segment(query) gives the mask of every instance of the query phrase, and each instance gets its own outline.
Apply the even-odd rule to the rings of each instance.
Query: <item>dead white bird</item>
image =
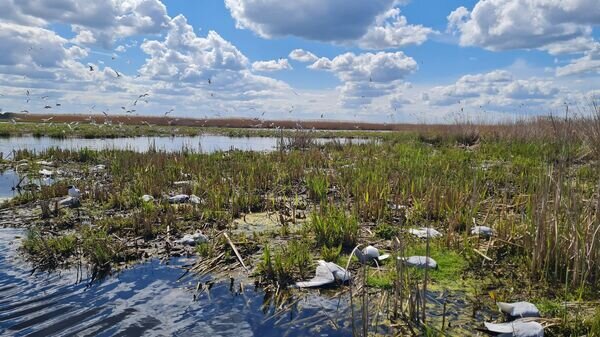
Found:
[[[496,336],[505,337],[544,337],[544,329],[542,325],[537,322],[520,319],[512,322],[502,323],[484,323],[487,330],[486,332],[491,333]]]
[[[540,313],[537,307],[533,303],[522,301],[518,302],[510,303],[501,302],[497,302],[498,308],[499,306],[500,311],[508,315],[512,318],[540,317]]]
[[[80,206],[80,203],[79,198],[74,198],[76,197],[69,196],[59,201],[58,204],[61,207],[70,207],[75,208]]]
[[[364,264],[364,263],[368,263],[374,261],[382,261],[388,258],[389,258],[389,254],[384,254],[380,255],[379,250],[375,247],[370,245],[366,247],[361,251],[357,249],[356,248],[355,253],[360,262]]]
[[[319,260],[318,265],[316,269],[315,276],[311,280],[298,282],[296,284],[297,287],[302,288],[318,287],[335,283],[336,281],[342,283],[347,282],[351,279],[351,275],[348,271],[336,264],[332,262],[327,262],[323,260]]]
[[[147,202],[154,201],[154,197],[150,195],[143,195],[141,198],[143,202]]]
[[[72,185],[68,186],[68,196],[72,197],[73,198],[79,199],[81,195],[81,193],[79,189]]]
[[[49,177],[55,174],[53,173],[55,172],[45,169],[43,169],[39,171],[39,174],[45,177]]]
[[[208,237],[200,232],[198,232],[194,234],[188,234],[184,235],[181,239],[177,240],[176,242],[186,245],[195,245],[199,243],[205,243],[209,241]]]
[[[40,160],[40,161],[35,162],[39,165],[53,167],[54,165],[54,163],[49,161]]]
[[[202,199],[199,197],[195,195],[190,195],[189,198],[189,202],[193,204],[197,204],[197,205],[202,203]]]
[[[92,169],[92,172],[97,172],[102,171],[106,169],[106,165],[100,164],[99,165],[95,165]]]
[[[489,237],[493,236],[493,229],[487,226],[474,226],[471,230],[471,234],[474,235],[476,235],[484,237]]]
[[[190,197],[189,195],[185,194],[180,194],[168,198],[169,203],[184,203],[188,201],[189,201]]]
[[[429,257],[423,256],[411,256],[407,258],[405,257],[398,257],[398,259],[402,260],[406,265],[414,267],[421,268],[437,269],[438,267],[437,262],[433,259]]]
[[[442,236],[442,233],[433,228],[429,228],[421,227],[423,228],[413,229],[409,229],[409,233],[414,235],[419,238],[427,238],[429,235],[429,238],[437,238]]]

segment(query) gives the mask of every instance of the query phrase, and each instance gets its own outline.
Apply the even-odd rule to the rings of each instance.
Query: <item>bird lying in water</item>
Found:
[[[350,273],[346,270],[338,265],[332,262],[327,262],[323,260],[319,260],[318,265],[316,269],[315,276],[311,280],[298,282],[296,284],[297,287],[302,288],[318,287],[335,283],[336,281],[342,283],[348,282],[351,278]]]

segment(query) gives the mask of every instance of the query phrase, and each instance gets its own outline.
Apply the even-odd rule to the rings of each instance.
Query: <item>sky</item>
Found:
[[[600,5],[597,0],[297,0],[93,0],[0,0],[0,108],[2,112],[158,115],[203,118],[241,117],[267,119],[311,119],[386,122],[450,123],[466,119],[478,121],[513,120],[537,115],[564,114],[566,104],[583,114],[600,98]]]

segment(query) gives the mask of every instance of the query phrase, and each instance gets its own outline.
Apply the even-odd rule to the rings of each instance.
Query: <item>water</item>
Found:
[[[222,336],[248,337],[253,336],[347,336],[352,334],[347,324],[349,315],[347,303],[337,299],[318,296],[313,292],[297,303],[291,312],[269,319],[275,312],[274,306],[267,301],[270,297],[250,286],[246,286],[243,293],[238,293],[239,288],[236,281],[235,291],[230,291],[228,283],[216,283],[208,293],[202,293],[195,302],[193,296],[197,282],[207,281],[192,274],[178,282],[177,278],[183,274],[178,266],[191,261],[187,259],[173,260],[171,265],[161,264],[155,260],[143,263],[88,286],[87,281],[77,284],[75,271],[48,274],[39,272],[31,275],[29,266],[18,253],[19,240],[14,237],[24,235],[20,229],[0,229],[0,300],[0,335],[25,336],[207,336],[215,337]],[[335,321],[338,327],[334,328],[330,321]]]
[[[6,170],[0,173],[0,202],[3,200],[12,198],[18,195],[19,192],[12,189],[20,182],[20,176],[13,170]],[[51,178],[46,178],[40,177],[37,179],[31,179],[25,178],[20,185],[24,186],[28,184],[34,184],[39,186],[52,184],[55,180]]]
[[[232,149],[247,151],[271,151],[276,149],[278,138],[274,137],[232,137],[216,135],[199,135],[201,136],[163,137],[140,137],[105,139],[87,139],[75,138],[59,139],[47,137],[37,137],[29,136],[5,138],[0,139],[0,152],[6,156],[13,151],[25,149],[38,152],[53,148],[57,148],[75,150],[85,148],[96,150],[110,149],[133,150],[139,152],[145,152],[153,148],[169,152],[179,151],[185,148],[192,151],[210,153],[218,151],[226,151]],[[318,138],[316,142],[323,143],[332,141],[333,139]],[[352,139],[352,143],[362,143],[368,141],[363,139]],[[349,139],[339,138],[340,142],[349,142]]]
[[[0,201],[4,199],[11,198],[16,196],[17,192],[12,190],[13,187],[18,184],[19,180],[18,174],[12,170],[8,170],[0,173]]]

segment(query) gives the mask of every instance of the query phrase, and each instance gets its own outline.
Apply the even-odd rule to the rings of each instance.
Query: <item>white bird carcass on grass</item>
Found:
[[[437,262],[433,259],[429,257],[423,256],[411,256],[409,257],[398,257],[399,260],[403,261],[406,265],[414,267],[421,268],[437,269],[438,267]]]
[[[529,302],[522,301],[520,302],[509,303],[501,302],[497,302],[498,308],[499,306],[500,311],[514,319],[515,318],[540,317],[540,313],[537,307],[533,304]]]
[[[54,172],[50,170],[44,169],[43,169],[39,171],[39,174],[45,177],[50,177],[54,175]]]
[[[188,234],[184,235],[181,239],[177,240],[176,242],[186,245],[195,245],[201,243],[205,243],[209,241],[208,237],[200,232],[198,232],[194,234]]]
[[[474,235],[476,235],[484,237],[490,237],[494,235],[493,229],[487,226],[474,226],[471,230],[471,234]]]
[[[419,238],[427,238],[429,235],[429,238],[437,238],[442,236],[442,233],[433,228],[420,228],[416,229],[409,229],[409,233],[414,235]]]
[[[143,202],[149,202],[154,201],[154,197],[150,195],[143,195],[141,198]]]
[[[336,281],[342,283],[348,282],[351,278],[350,273],[346,270],[338,265],[332,262],[327,262],[323,260],[319,260],[315,275],[311,280],[298,282],[296,284],[297,287],[302,288],[318,287],[335,283]]]
[[[72,185],[71,185],[69,186],[68,187],[68,195],[73,198],[79,199],[81,195],[81,193],[79,189]]]
[[[489,333],[496,336],[503,337],[544,337],[544,328],[540,323],[526,319],[520,319],[512,322],[502,323],[484,323],[486,329],[485,332]]]
[[[180,194],[168,198],[169,203],[184,203],[188,201],[189,201],[190,197],[189,195],[185,194]]]
[[[366,247],[362,250],[363,251],[356,249],[354,251],[357,257],[361,263],[368,263],[374,261],[382,261],[388,258],[389,258],[389,254],[384,254],[380,255],[379,250],[375,247],[370,245]]]

